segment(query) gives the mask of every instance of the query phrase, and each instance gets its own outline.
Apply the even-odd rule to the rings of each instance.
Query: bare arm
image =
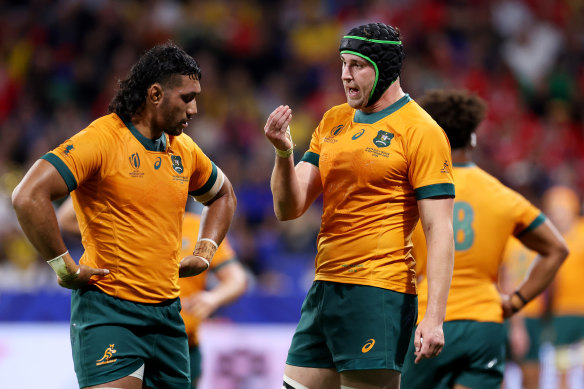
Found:
[[[199,232],[199,241],[202,239],[212,239],[218,246],[222,242],[228,230],[235,212],[237,200],[229,179],[225,175],[223,185],[215,197],[206,203],[201,215],[201,222]],[[180,263],[179,274],[180,277],[187,277],[199,274],[207,269],[207,263],[202,260],[199,256],[191,255],[182,259]]]
[[[232,261],[219,268],[216,273],[219,282],[217,286],[208,291],[203,291],[192,296],[182,299],[183,310],[187,311],[201,319],[205,319],[220,307],[233,301],[239,297],[245,292],[247,285],[247,280],[245,271],[242,265],[237,261]]]
[[[564,240],[561,235],[552,223],[548,219],[536,228],[521,235],[518,239],[528,248],[539,253],[538,257],[534,260],[525,279],[517,290],[528,301],[532,300],[550,285],[557,271],[569,253],[568,249]],[[513,294],[503,299],[504,318],[513,315],[513,307],[520,310],[525,305],[519,296]]]
[[[416,329],[414,341],[416,358],[414,363],[418,363],[421,359],[437,356],[441,351],[444,345],[444,336],[442,327],[445,316],[447,299],[451,282],[454,262],[454,250],[453,229],[452,225],[454,200],[450,198],[437,198],[435,199],[425,199],[418,201],[420,218],[426,239],[427,249],[427,261],[426,276],[428,280],[428,302],[426,314]]]
[[[50,260],[65,253],[67,249],[61,235],[52,201],[63,197],[69,193],[66,183],[53,165],[46,161],[41,159],[34,164],[12,193],[12,203],[21,226],[26,236],[45,260]],[[72,279],[65,281],[59,278],[59,285],[69,288],[76,288],[86,285],[92,275],[104,276],[110,272],[104,269],[94,269],[83,265],[79,268],[70,255],[66,254],[63,258],[67,273],[73,276],[80,269],[80,273]]]
[[[302,162],[294,167],[293,155],[283,157],[276,155],[274,167],[271,178],[271,188],[273,196],[275,214],[279,220],[289,220],[297,218],[303,214],[322,191],[322,185],[318,168],[312,164]],[[292,140],[287,132],[292,116],[289,106],[281,106],[275,109],[268,119],[264,129],[266,136],[277,150],[287,150],[292,148]]]
[[[80,236],[81,232],[79,227],[71,196],[65,200],[57,210],[56,215],[58,223],[62,231],[68,234],[76,236]]]

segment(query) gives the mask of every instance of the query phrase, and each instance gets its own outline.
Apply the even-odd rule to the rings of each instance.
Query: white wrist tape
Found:
[[[213,240],[209,238],[200,238],[202,239],[198,239],[198,241],[207,241],[211,243],[215,248],[216,249],[218,249],[218,244]]]
[[[197,256],[203,260],[207,264],[207,268],[211,267],[210,266],[210,262],[212,259],[216,250],[218,249],[218,244],[213,240],[209,238],[202,238],[197,241],[193,254]]]
[[[283,158],[287,158],[291,155],[292,155],[294,147],[294,144],[292,140],[290,129],[288,125],[286,132],[286,134],[292,145],[289,149],[285,150],[281,150],[277,148],[275,148],[275,152],[277,156]]]
[[[199,256],[200,259],[206,263],[207,267],[207,270],[210,266],[210,261],[203,257],[201,257]]]
[[[65,281],[76,277],[80,272],[81,268],[79,267],[75,273],[69,273],[63,257],[68,254],[68,250],[66,252],[50,260],[46,261],[52,268],[60,279]]]

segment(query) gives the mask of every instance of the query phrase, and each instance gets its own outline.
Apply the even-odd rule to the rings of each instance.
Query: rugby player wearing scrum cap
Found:
[[[323,198],[322,224],[317,244],[315,280],[303,304],[300,321],[290,347],[284,375],[283,388],[400,388],[400,374],[417,314],[416,280],[410,235],[420,218],[427,238],[430,306],[416,333],[416,360],[437,356],[444,345],[442,326],[453,263],[453,237],[452,220],[454,189],[451,167],[450,147],[443,131],[401,88],[400,81],[404,50],[398,29],[381,23],[371,23],[354,28],[342,38],[339,51],[342,64],[341,78],[348,102],[327,111],[313,134],[309,149],[298,164],[294,165],[293,146],[289,127],[293,113],[289,106],[280,106],[266,119],[265,134],[276,150],[275,164],[271,182],[275,212],[281,221],[300,217],[322,192]]]

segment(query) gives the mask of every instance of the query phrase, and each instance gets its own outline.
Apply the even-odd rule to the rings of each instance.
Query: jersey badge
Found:
[[[394,138],[394,134],[390,133],[386,131],[380,130],[377,135],[373,140],[373,143],[379,148],[386,147],[390,145],[392,139]]]
[[[181,157],[176,155],[172,155],[171,158],[173,168],[177,173],[181,174],[184,170],[182,163]]]

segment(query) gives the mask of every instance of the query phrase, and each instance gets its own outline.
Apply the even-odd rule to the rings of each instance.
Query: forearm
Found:
[[[536,258],[531,266],[527,276],[518,289],[524,298],[529,301],[536,297],[550,285],[554,278],[557,271],[565,258],[565,254],[560,250],[552,252],[544,256],[539,256]]]
[[[233,191],[230,186],[227,191],[212,202],[204,207],[201,216],[201,221],[198,238],[201,239],[205,238],[213,240],[218,245],[222,242],[226,235],[232,220],[236,207],[236,199]]]
[[[48,197],[44,197],[40,195],[32,195],[24,192],[24,190],[17,188],[13,195],[13,206],[22,229],[24,233],[35,248],[46,261],[64,253],[67,249],[61,235],[52,203]]]
[[[275,216],[280,220],[287,220],[294,219],[300,216],[301,200],[301,194],[298,181],[295,170],[293,157],[284,158],[276,156],[271,178],[271,189],[273,197]]]
[[[446,305],[453,271],[454,257],[454,249],[453,238],[451,229],[445,229],[440,234],[432,233],[428,234],[427,239],[428,250],[427,259],[427,267],[426,276],[428,280],[428,304],[426,313],[426,317],[430,318],[435,321],[443,322],[445,317]]]

